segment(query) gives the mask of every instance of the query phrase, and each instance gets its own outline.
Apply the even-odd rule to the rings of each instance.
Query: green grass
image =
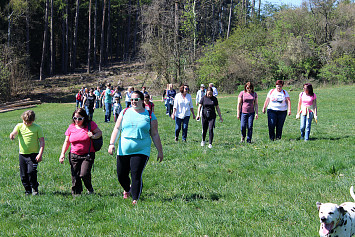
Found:
[[[67,158],[62,166],[58,161],[64,137],[64,133],[69,124],[75,104],[43,104],[35,108],[38,123],[44,130],[46,144],[43,161],[39,166],[40,195],[26,197],[19,177],[18,158],[18,142],[8,138],[14,126],[21,121],[20,116],[23,111],[16,111],[0,114],[0,219],[0,236],[205,236],[318,236],[319,223],[315,201],[340,203],[351,200],[349,189],[353,183],[355,172],[355,128],[354,108],[355,94],[355,86],[316,89],[319,111],[319,125],[312,124],[311,142],[299,141],[299,120],[295,120],[298,92],[291,90],[292,116],[286,119],[282,140],[273,142],[268,140],[267,117],[263,113],[254,124],[253,144],[239,144],[240,136],[240,124],[236,117],[236,95],[221,95],[219,100],[224,122],[216,122],[215,137],[212,149],[200,146],[201,136],[201,123],[190,119],[187,144],[174,142],[174,122],[165,115],[162,102],[155,102],[160,134],[162,140],[165,158],[161,164],[156,161],[157,152],[153,146],[150,160],[144,172],[144,189],[137,207],[132,207],[131,200],[122,200],[122,190],[116,178],[116,159],[107,153],[107,147],[114,123],[103,123],[104,117],[102,110],[95,111],[94,118],[104,134],[104,148],[97,153],[93,175],[93,185],[97,194],[89,196],[85,194],[73,199],[70,193],[71,183],[70,169]],[[258,105],[261,110],[267,91],[258,92],[260,100]]]

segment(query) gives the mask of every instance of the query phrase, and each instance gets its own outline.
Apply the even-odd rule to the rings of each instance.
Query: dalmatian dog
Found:
[[[317,202],[316,204],[319,212],[320,224],[321,222],[319,233],[320,237],[352,237],[355,233],[355,202],[346,202],[340,205],[335,204],[331,203],[323,203]],[[351,185],[350,192],[351,197],[355,200],[355,195],[353,189]]]

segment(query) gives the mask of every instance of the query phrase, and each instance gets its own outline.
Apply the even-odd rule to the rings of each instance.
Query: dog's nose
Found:
[[[324,218],[323,216],[320,220],[323,222],[327,221],[326,220],[325,216]]]

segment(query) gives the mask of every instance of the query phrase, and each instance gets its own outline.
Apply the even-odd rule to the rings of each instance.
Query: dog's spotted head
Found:
[[[329,234],[332,230],[332,229],[336,227],[345,213],[346,212],[342,206],[338,206],[337,204],[329,203],[323,203],[317,202],[316,204],[319,212],[319,216],[321,224],[320,234],[321,232],[324,236],[325,235]]]

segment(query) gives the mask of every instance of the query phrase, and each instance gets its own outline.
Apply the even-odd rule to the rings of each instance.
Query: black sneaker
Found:
[[[179,141],[178,140],[178,137],[175,137],[175,142]]]

